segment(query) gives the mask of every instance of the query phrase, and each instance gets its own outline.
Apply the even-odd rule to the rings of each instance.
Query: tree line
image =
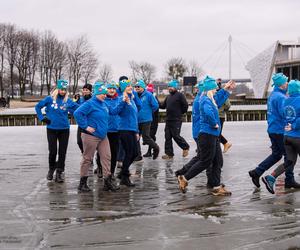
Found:
[[[99,56],[85,35],[66,41],[61,41],[53,32],[48,30],[42,32],[26,30],[18,27],[14,24],[0,23],[0,94],[2,98],[5,93],[13,98],[17,93],[21,96],[28,94],[32,95],[38,92],[39,95],[50,94],[53,83],[62,78],[66,79],[70,82],[69,91],[73,94],[77,92],[78,88],[80,82],[87,83],[97,79],[105,82],[112,80],[112,67],[107,64],[100,64]],[[165,71],[167,78],[179,78],[185,75],[196,76],[200,77],[203,71],[196,61],[186,64],[182,58],[176,57],[168,60],[165,66]],[[148,62],[143,62],[129,61],[129,65],[133,80],[144,79],[147,84],[155,79],[156,67]]]

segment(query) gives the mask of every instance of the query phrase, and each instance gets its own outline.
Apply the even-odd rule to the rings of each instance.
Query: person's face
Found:
[[[143,88],[139,86],[135,86],[135,88],[136,92],[141,93],[145,90]]]
[[[112,96],[115,95],[116,91],[116,89],[114,88],[108,88],[108,95]]]
[[[125,90],[127,94],[132,94],[132,86],[130,85],[128,85]]]
[[[285,90],[288,88],[288,82],[287,82],[279,87],[282,89]]]
[[[172,87],[168,87],[169,93],[173,93],[177,90],[176,89]]]
[[[58,92],[59,95],[64,96],[66,95],[66,89],[59,89]]]
[[[85,88],[83,88],[82,91],[83,96],[91,95],[91,91],[89,89]]]
[[[103,101],[105,100],[106,96],[106,94],[100,94],[96,96],[98,100]]]

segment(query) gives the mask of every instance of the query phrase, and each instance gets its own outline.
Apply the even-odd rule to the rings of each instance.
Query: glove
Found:
[[[51,124],[51,120],[50,120],[46,117],[45,116],[42,120],[42,122],[47,123],[45,124],[50,125]]]

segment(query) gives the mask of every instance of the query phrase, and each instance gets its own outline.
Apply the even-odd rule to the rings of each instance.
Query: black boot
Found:
[[[92,190],[88,187],[87,182],[88,177],[86,176],[80,178],[80,182],[78,187],[78,191],[81,192],[89,192]]]
[[[120,189],[121,188],[117,186],[113,183],[112,178],[112,176],[111,175],[105,178],[104,179],[104,185],[103,190],[105,191],[109,191],[110,189],[113,193],[114,192]]]
[[[260,185],[259,180],[260,176],[256,173],[255,169],[253,170],[252,170],[248,172],[250,177],[252,178],[252,181],[254,185],[258,188],[260,188]]]
[[[62,171],[57,169],[56,171],[55,182],[59,183],[63,183],[64,181],[64,175]]]
[[[154,160],[158,157],[160,149],[158,145],[157,146],[157,147],[153,149],[153,160]]]
[[[55,168],[53,167],[49,167],[49,170],[47,176],[47,180],[51,181],[52,179],[53,181],[53,175],[55,171]]]
[[[130,181],[129,176],[122,176],[121,178],[120,185],[126,185],[128,187],[135,187],[135,184]]]
[[[294,180],[293,181],[287,182],[285,182],[285,188],[291,188],[300,189],[300,184],[298,183]]]
[[[148,150],[143,156],[144,157],[151,157],[152,155],[151,151],[151,147],[149,145]]]

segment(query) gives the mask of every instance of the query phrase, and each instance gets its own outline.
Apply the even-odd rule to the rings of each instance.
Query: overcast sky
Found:
[[[183,57],[186,61],[197,60],[207,73],[217,77],[228,78],[228,47],[225,43],[230,33],[233,38],[232,50],[233,62],[232,74],[233,78],[242,77],[249,77],[248,73],[244,68],[244,64],[256,54],[268,47],[277,40],[297,40],[300,35],[300,1],[296,0],[208,0],[78,0],[0,0],[0,22],[7,22],[14,23],[20,27],[42,31],[48,29],[53,31],[62,40],[71,39],[85,33],[99,54],[101,62],[111,64],[115,79],[120,75],[129,74],[128,60],[147,61],[157,66],[157,78],[164,77],[164,64],[170,57]],[[223,49],[216,50],[224,43]]]

